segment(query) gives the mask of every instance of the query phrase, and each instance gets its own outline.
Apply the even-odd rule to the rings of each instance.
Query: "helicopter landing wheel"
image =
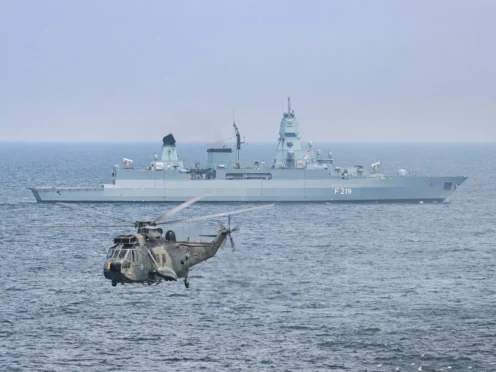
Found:
[[[117,284],[117,281],[113,280],[112,281],[112,285],[114,288]]]
[[[188,281],[184,281],[185,287],[188,288],[189,288],[189,282]]]

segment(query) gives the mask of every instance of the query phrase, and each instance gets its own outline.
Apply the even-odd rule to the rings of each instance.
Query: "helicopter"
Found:
[[[71,204],[60,202],[56,204],[127,222],[126,227],[134,226],[138,231],[134,234],[124,234],[116,236],[113,241],[114,245],[109,248],[103,266],[103,273],[106,279],[110,280],[114,288],[119,282],[123,285],[127,283],[158,284],[163,281],[176,281],[180,278],[184,278],[184,286],[189,289],[188,273],[192,267],[215,256],[220,247],[224,246],[228,238],[234,252],[235,246],[231,233],[239,229],[230,227],[231,215],[269,208],[275,205],[270,204],[227,212],[176,220],[166,221],[165,220],[206,196],[202,195],[191,199],[168,211],[155,219],[132,222],[122,218],[95,211]],[[158,225],[168,225],[191,222],[224,216],[228,216],[228,226],[221,225],[217,233],[209,235],[199,235],[213,238],[210,242],[198,242],[186,240],[177,240],[174,230],[167,230],[166,234]],[[60,227],[63,225],[25,225],[25,227]],[[93,226],[77,225],[71,227],[95,227]],[[68,224],[63,227],[70,227]]]

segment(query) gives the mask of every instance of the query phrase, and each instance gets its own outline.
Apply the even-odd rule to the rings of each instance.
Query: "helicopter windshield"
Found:
[[[116,252],[116,249],[114,249],[118,246],[116,245],[115,245],[111,247],[108,252],[106,257],[109,258],[113,257],[115,252]]]
[[[107,254],[107,259],[115,259],[124,260],[126,259],[132,262],[137,262],[138,260],[138,253],[135,248],[134,250],[132,245],[117,245],[110,248]]]

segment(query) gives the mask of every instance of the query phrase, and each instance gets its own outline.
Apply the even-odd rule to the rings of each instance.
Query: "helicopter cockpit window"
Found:
[[[117,250],[116,247],[119,245],[115,245],[111,247],[110,247],[106,257],[108,258],[112,258]]]
[[[124,259],[126,256],[128,252],[129,251],[124,249],[122,250],[121,250],[118,257],[121,259]]]

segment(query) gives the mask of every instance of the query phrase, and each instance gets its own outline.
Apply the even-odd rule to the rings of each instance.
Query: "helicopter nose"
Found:
[[[121,271],[122,266],[120,262],[113,262],[109,264],[109,270],[112,272],[120,273]]]

